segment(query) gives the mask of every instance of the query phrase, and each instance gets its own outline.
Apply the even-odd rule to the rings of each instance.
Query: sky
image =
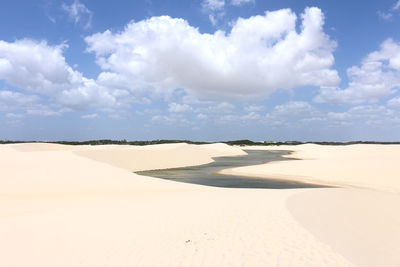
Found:
[[[245,139],[257,141],[400,141],[400,0],[365,1],[257,0],[198,0],[194,1],[162,0],[112,1],[82,0],[49,1],[43,0],[2,0],[0,4],[0,140],[33,140],[40,141],[109,139],[123,140],[186,139],[200,141],[215,141]]]

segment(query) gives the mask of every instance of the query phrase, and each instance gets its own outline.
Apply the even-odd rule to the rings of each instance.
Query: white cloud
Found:
[[[381,12],[383,11],[378,11],[377,13],[380,18],[384,20],[388,20],[392,18],[393,14],[389,12],[390,13]]]
[[[181,104],[173,102],[174,103],[170,103],[169,106],[168,111],[174,113],[181,113],[191,111],[192,109],[189,105],[185,104]]]
[[[397,124],[400,120],[400,115],[393,110],[383,105],[360,105],[352,107],[345,111],[341,112],[325,111],[319,110],[306,102],[298,101],[293,101],[277,106],[270,112],[266,114],[266,116],[258,121],[271,126],[275,126],[300,129],[306,129],[306,127],[312,127],[309,129],[318,129],[318,127],[326,128],[327,127],[344,127],[357,125],[361,127],[370,127],[367,125],[392,125]]]
[[[61,115],[61,112],[52,110],[48,107],[43,105],[36,105],[38,106],[29,107],[26,112],[26,114],[30,115],[39,116],[57,116]]]
[[[400,109],[400,96],[393,98],[388,101],[388,106],[393,107],[399,107]]]
[[[120,120],[125,118],[119,114],[111,114],[107,116],[109,117],[108,118],[116,120]]]
[[[208,15],[210,21],[213,26],[218,26],[219,22],[224,19],[225,13],[225,0],[203,0],[202,5],[203,9]]]
[[[48,46],[46,42],[37,42],[29,40],[18,40],[12,43],[0,41],[0,79],[4,79],[9,84],[18,88],[37,93],[48,94],[58,89],[55,88],[63,88],[73,80],[78,79],[78,75],[69,69],[62,54],[62,50],[67,46],[64,44],[52,47]]]
[[[13,110],[18,110],[22,111],[28,115],[49,116],[53,116],[60,115],[63,111],[61,110],[55,111],[48,106],[44,105],[40,103],[40,98],[35,95],[25,94],[13,91],[7,90],[0,90],[0,110],[10,111]],[[24,115],[13,113],[7,113],[6,116],[8,118],[20,118]]]
[[[0,41],[0,80],[5,80],[7,84],[13,87],[21,89],[27,92],[48,97],[60,105],[77,109],[82,109],[92,106],[110,107],[115,106],[120,106],[124,102],[129,101],[129,94],[126,90],[102,85],[102,80],[98,81],[86,78],[79,72],[73,69],[67,64],[63,55],[63,51],[67,46],[64,44],[56,46],[50,46],[44,41],[39,42],[25,39],[12,42]]]
[[[204,120],[208,118],[208,116],[204,114],[201,113],[197,115],[196,118],[200,120]]]
[[[153,17],[147,20],[129,23],[122,32],[114,33],[109,30],[89,36],[85,39],[88,45],[88,51],[95,53],[99,65],[107,75],[100,75],[104,84],[111,80],[118,87],[125,88],[125,84],[130,84],[132,90],[153,90],[164,93],[170,93],[176,88],[183,88],[190,94],[209,98],[251,96],[266,96],[279,88],[289,89],[307,85],[324,86],[334,86],[340,81],[337,72],[331,69],[334,62],[333,52],[335,45],[323,31],[324,16],[319,8],[307,8],[301,16],[301,32],[296,32],[296,15],[289,9],[267,12],[262,16],[256,16],[245,19],[237,19],[230,32],[217,31],[213,34],[203,34],[182,19],[175,19],[167,16]]]
[[[395,70],[400,71],[400,43],[396,43],[396,42],[389,38],[382,43],[379,51],[376,51],[372,53],[370,53],[366,59],[367,62],[386,62],[385,67],[387,67]]]
[[[19,109],[24,108],[35,103],[38,99],[36,96],[32,95],[21,94],[21,93],[8,90],[0,90],[0,110],[8,110]]]
[[[136,114],[141,115],[153,114],[160,113],[161,111],[157,109],[143,109],[145,110],[140,110],[135,112]]]
[[[244,125],[250,123],[260,123],[262,119],[260,115],[254,112],[250,112],[250,113],[242,115],[238,114],[233,114],[225,115],[220,117],[216,117],[216,122],[219,123],[226,124],[233,123],[237,125],[237,123],[241,123],[239,124]]]
[[[217,118],[217,122],[222,123],[229,123],[233,122],[237,123],[239,120],[240,119],[238,115],[225,115]]]
[[[7,113],[6,115],[5,113],[5,117],[11,119],[19,119],[24,117],[24,115],[22,114],[11,113]]]
[[[326,115],[331,122],[338,121],[348,121],[354,123],[372,123],[376,124],[379,120],[382,123],[390,121],[395,119],[394,112],[386,107],[381,105],[360,105],[351,108],[344,112],[330,112]]]
[[[235,107],[233,104],[226,102],[222,102],[220,103],[212,110],[224,113],[228,113],[232,111]]]
[[[316,102],[327,103],[345,103],[349,104],[372,103],[376,102],[383,98],[387,97],[395,92],[400,86],[400,43],[396,43],[392,39],[388,39],[381,44],[380,50],[371,53],[365,58],[360,66],[354,66],[346,70],[350,81],[346,89],[341,89],[337,87],[321,87],[319,95],[314,99]]]
[[[94,114],[90,114],[82,115],[81,118],[84,119],[94,119],[99,118],[99,115],[96,113],[92,113]]]
[[[225,5],[225,1],[223,0],[203,0],[202,4],[203,8],[208,10],[215,11],[223,9]]]
[[[225,14],[224,12],[214,12],[213,14],[209,14],[209,19],[212,25],[216,27],[219,25],[220,21],[224,18]]]
[[[249,113],[242,116],[241,115],[241,119],[246,121],[249,120],[259,120],[261,117],[258,113],[252,112]]]
[[[236,6],[240,6],[244,4],[251,3],[255,3],[255,0],[231,0],[231,5]]]
[[[236,107],[232,104],[227,102],[222,102],[218,103],[209,103],[207,107],[200,107],[194,110],[198,113],[200,112],[202,113],[213,114],[232,113],[235,108]]]
[[[184,126],[192,126],[194,123],[187,120],[185,117],[174,114],[169,116],[161,115],[156,115],[152,117],[151,121],[155,124],[159,124],[174,125],[174,127],[178,127],[176,126],[179,125],[179,127]]]
[[[64,3],[62,5],[62,9],[68,14],[69,18],[73,20],[75,24],[82,23],[84,28],[90,28],[93,14],[93,12],[91,11],[83,4],[78,0],[74,0],[74,2],[70,5],[68,5]]]
[[[323,118],[323,114],[307,102],[303,101],[290,101],[280,105],[275,106],[270,112],[265,115],[264,120],[267,124],[271,126],[275,126],[296,127],[296,128],[303,127],[305,123],[320,122]]]
[[[225,14],[226,16],[226,11],[225,7],[228,5],[237,6],[241,6],[245,4],[251,3],[255,4],[255,0],[227,0],[229,1],[221,0],[203,0],[202,3],[203,11],[204,11],[209,14],[208,15],[210,21],[213,26],[218,26],[222,20],[222,22],[224,22]]]
[[[329,119],[336,120],[344,120],[349,119],[351,118],[349,113],[347,112],[328,112],[327,116]]]
[[[272,112],[273,116],[292,116],[294,117],[299,115],[310,114],[314,112],[315,110],[309,103],[302,101],[290,101],[290,102],[280,105],[275,106]]]
[[[264,107],[263,106],[251,105],[249,106],[247,106],[243,109],[249,112],[251,112],[260,111],[264,109]]]
[[[385,20],[390,20],[393,16],[393,12],[394,12],[400,9],[400,0],[398,0],[392,7],[388,12],[377,11],[378,16],[382,19]]]
[[[399,10],[400,8],[400,0],[398,0],[395,4],[391,9],[394,10]]]
[[[205,100],[200,100],[196,97],[192,95],[184,95],[182,98],[182,102],[188,104],[202,105],[206,105],[213,104],[213,101]]]

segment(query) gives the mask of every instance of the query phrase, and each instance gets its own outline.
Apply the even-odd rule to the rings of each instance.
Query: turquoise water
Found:
[[[285,181],[273,179],[255,178],[240,176],[223,175],[215,174],[216,171],[224,169],[242,166],[246,166],[260,164],[266,162],[288,160],[294,160],[280,157],[289,153],[288,151],[246,150],[248,155],[232,157],[220,157],[214,158],[215,162],[203,165],[189,167],[147,171],[136,172],[137,174],[176,181],[210,186],[234,188],[268,188],[279,189],[302,188],[323,187],[317,185]]]

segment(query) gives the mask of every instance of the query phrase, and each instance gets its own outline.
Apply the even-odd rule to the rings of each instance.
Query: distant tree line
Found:
[[[111,144],[124,145],[136,145],[140,146],[147,145],[161,144],[176,143],[202,144],[208,144],[212,142],[198,142],[187,140],[162,140],[142,141],[138,141],[116,140],[106,139],[102,139],[100,140],[77,141],[16,141],[4,140],[0,140],[0,144],[26,143],[39,143],[44,142],[49,143],[69,145],[107,145]]]
[[[247,139],[241,140],[226,141],[216,142],[205,142],[185,140],[165,140],[137,141],[118,140],[104,139],[99,140],[77,141],[22,141],[0,140],[0,144],[30,143],[37,143],[44,142],[57,144],[72,145],[107,145],[111,144],[124,145],[134,145],[141,146],[145,145],[166,144],[177,143],[200,144],[223,143],[230,145],[247,146],[283,145],[292,145],[307,144],[332,145],[341,145],[364,144],[400,144],[400,142],[389,142],[367,141],[361,141],[339,142],[311,142],[289,141],[279,142],[265,141],[255,142]]]

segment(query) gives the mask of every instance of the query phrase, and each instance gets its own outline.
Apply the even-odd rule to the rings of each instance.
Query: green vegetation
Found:
[[[79,142],[73,141],[68,141],[50,142],[53,143],[72,145],[102,145],[113,144],[132,145],[136,145],[140,146],[145,145],[166,144],[171,143],[179,143],[200,144],[207,144],[207,142],[196,142],[188,140],[162,140],[142,141],[138,141],[116,140],[111,140],[106,139],[102,140],[92,140]]]
[[[201,144],[207,144],[211,142],[196,142],[188,140],[163,140],[141,141],[136,141],[118,140],[102,139],[100,140],[77,141],[18,141],[0,140],[0,144],[24,143],[38,143],[42,142],[58,144],[71,145],[107,145],[111,144],[126,145],[136,145],[140,146],[145,145],[164,144],[171,143],[178,143]]]
[[[177,143],[200,144],[206,144],[217,143],[219,142],[201,142],[186,140],[163,140],[141,141],[114,140],[107,139],[103,139],[101,140],[77,141],[20,141],[0,140],[0,144],[27,143],[35,143],[44,142],[57,144],[72,145],[106,145],[110,144],[127,145],[139,145],[137,146],[160,144]],[[249,140],[245,139],[246,140],[221,141],[220,143],[224,143],[229,145],[248,146],[283,145],[293,145],[306,144],[310,143],[324,145],[341,145],[364,144],[400,144],[400,142],[388,142],[366,141],[337,142],[304,142],[296,141],[274,142],[270,141],[256,142]]]

